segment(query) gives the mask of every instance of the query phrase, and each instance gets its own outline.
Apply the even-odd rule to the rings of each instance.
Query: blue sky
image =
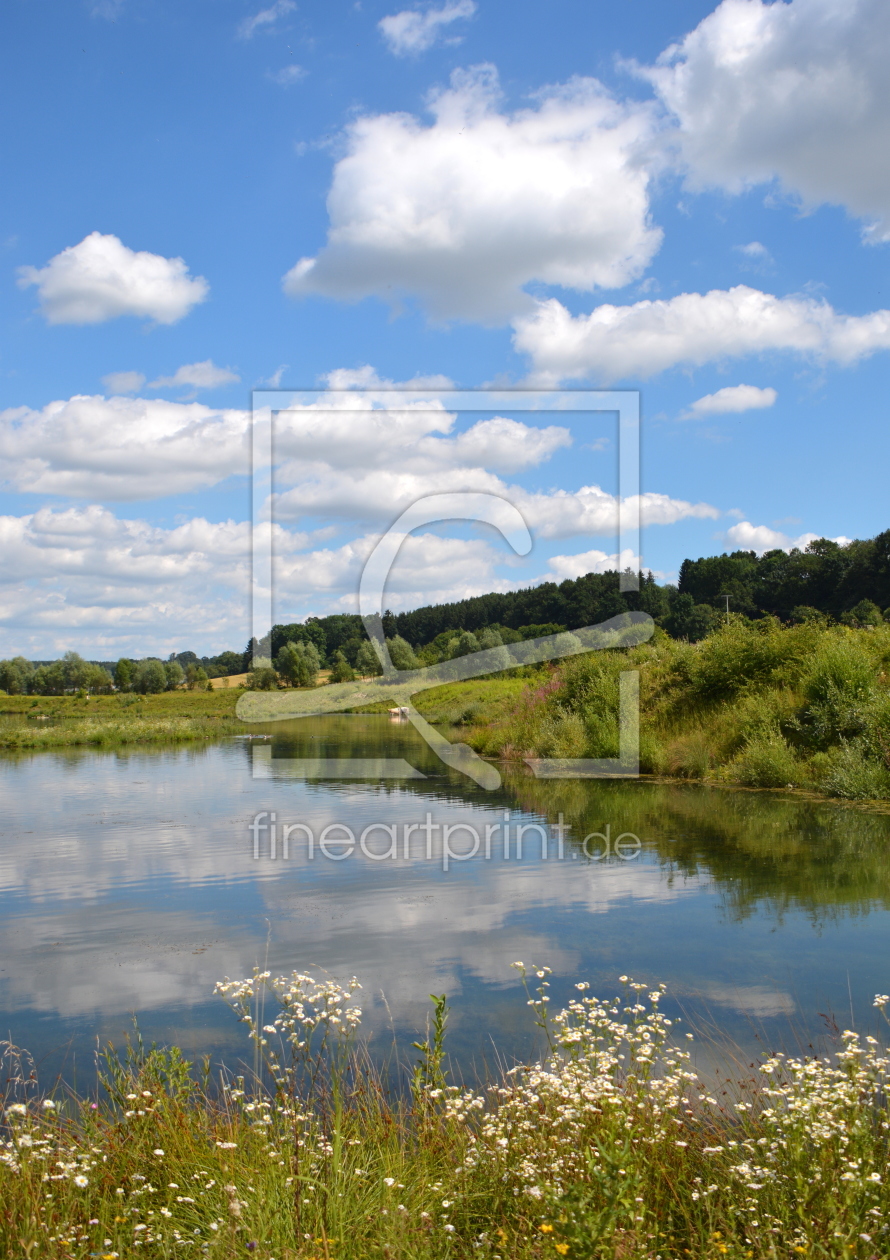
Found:
[[[417,400],[434,400],[436,377],[466,388],[506,384],[640,389],[643,408],[643,564],[670,579],[684,558],[740,547],[792,546],[810,536],[867,537],[887,526],[887,240],[890,235],[890,11],[877,0],[723,0],[722,5],[654,2],[435,0],[434,4],[130,0],[13,1],[3,10],[4,200],[0,213],[0,538],[0,653],[48,657],[71,646],[95,657],[242,646],[248,635],[249,487],[246,438],[253,389],[336,384],[371,402],[380,382],[413,382]],[[615,451],[608,420],[580,417],[558,422],[481,408],[478,414],[384,422],[370,458],[361,417],[342,429],[322,414],[295,419],[280,486],[307,509],[280,518],[280,615],[352,609],[362,558],[412,495],[485,488],[526,503],[536,547],[520,565],[485,528],[436,527],[407,543],[391,589],[394,608],[587,571],[614,556]]]

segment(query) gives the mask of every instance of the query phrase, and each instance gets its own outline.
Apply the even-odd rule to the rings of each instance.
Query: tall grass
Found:
[[[696,644],[673,641],[659,631],[650,643],[633,650],[593,653],[563,662],[526,692],[511,714],[486,715],[484,703],[476,702],[476,723],[463,738],[480,752],[501,757],[605,757],[618,755],[618,678],[621,670],[639,669],[641,677],[641,767],[645,772],[757,787],[801,786],[852,799],[890,799],[890,626],[860,630],[809,623],[788,628],[770,617],[752,624],[739,617]]]
[[[41,727],[23,725],[0,727],[0,748],[12,750],[21,749],[47,749],[68,746],[114,746],[118,745],[191,741],[217,739],[223,734],[243,730],[243,725],[233,719],[217,719],[205,717],[168,717],[152,716],[127,718],[87,718]]]
[[[768,1057],[733,1084],[710,1085],[694,1071],[688,1041],[659,1010],[664,991],[622,978],[618,996],[600,1000],[582,981],[565,1011],[549,1013],[547,968],[519,965],[528,1003],[549,1047],[544,1061],[514,1068],[486,1089],[468,1090],[446,1079],[446,1003],[438,997],[433,1034],[416,1046],[420,1057],[407,1093],[391,1096],[353,1040],[361,1017],[349,987],[302,975],[273,978],[266,973],[219,986],[252,1038],[254,1071],[213,1085],[209,1063],[195,1073],[177,1052],[131,1047],[127,1056],[104,1055],[102,1091],[93,1100],[63,1094],[41,1100],[30,1064],[9,1047],[4,1140],[0,1153],[0,1247],[4,1256],[87,1257],[250,1256],[271,1260],[486,1257],[496,1260],[568,1257],[852,1257],[874,1260],[890,1250],[888,1165],[890,1061],[873,1038],[845,1031],[832,1058]]]

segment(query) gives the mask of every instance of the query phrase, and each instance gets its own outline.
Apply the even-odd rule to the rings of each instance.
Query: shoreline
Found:
[[[41,697],[36,704],[33,697],[0,696],[0,755],[59,751],[67,748],[96,751],[170,744],[210,744],[250,733],[250,725],[235,717],[235,706],[244,689],[215,687],[212,692],[169,692],[135,699],[130,695],[95,696],[85,700],[74,696]],[[418,710],[453,741],[462,739],[477,745],[476,751],[485,760],[503,770],[535,778],[520,756],[504,756],[484,750],[485,736],[510,718],[504,710],[532,692],[541,679],[492,678],[478,682],[445,685],[418,697]],[[822,792],[812,785],[796,784],[773,786],[748,784],[734,779],[642,772],[637,777],[621,781],[716,789],[744,793],[764,793],[817,803],[828,803],[871,813],[890,814],[890,800],[879,798],[850,799]],[[455,694],[476,703],[493,720],[482,727],[455,725],[452,719]],[[387,711],[384,704],[351,711],[356,716],[381,716]]]
[[[884,1179],[888,1156],[890,1058],[876,1039],[836,1030],[832,1055],[812,1058],[768,1053],[712,1081],[695,1068],[692,1035],[659,1009],[667,990],[620,976],[610,998],[593,995],[583,980],[564,1011],[548,1008],[549,968],[518,963],[520,1002],[551,1047],[543,1060],[500,1069],[473,1090],[449,1080],[447,1000],[437,995],[415,1064],[396,1063],[401,1084],[389,1088],[359,1040],[358,984],[298,973],[221,981],[215,988],[253,1041],[253,1069],[240,1076],[207,1060],[196,1070],[176,1048],[145,1047],[139,1037],[120,1054],[108,1045],[97,1053],[101,1087],[89,1097],[57,1085],[52,1095],[42,1094],[26,1053],[8,1049],[4,1124],[0,1133],[0,1245],[4,1253],[63,1259],[251,1255],[258,1260],[554,1260],[611,1256],[655,1260],[754,1260],[799,1255],[876,1260],[890,1235],[890,1188]],[[877,994],[873,1005],[883,1014],[890,998]]]

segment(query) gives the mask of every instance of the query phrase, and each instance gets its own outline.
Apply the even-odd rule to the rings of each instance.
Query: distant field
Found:
[[[247,677],[246,672],[241,674],[211,679],[211,685],[214,690],[219,689],[223,690],[245,686]]]
[[[129,693],[79,698],[75,696],[40,697],[0,695],[0,748],[15,749],[189,740],[211,740],[244,731],[243,724],[235,716],[235,707],[246,678],[245,674],[212,680],[212,689],[179,690],[144,696]],[[533,679],[516,677],[483,679],[445,685],[417,695],[416,706],[429,721],[445,725],[471,724],[484,726],[506,720]],[[362,711],[383,713],[389,706],[387,701]],[[320,686],[327,682],[329,671],[319,673]]]
[[[243,730],[243,724],[233,715],[240,689],[231,685],[228,689],[165,692],[146,696],[126,694],[80,698],[75,696],[41,697],[0,695],[0,748],[17,749],[193,740],[211,740]]]

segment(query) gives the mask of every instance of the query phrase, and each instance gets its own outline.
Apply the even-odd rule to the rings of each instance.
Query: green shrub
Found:
[[[866,729],[875,700],[875,666],[859,642],[851,636],[839,638],[833,636],[819,650],[803,682],[803,693],[806,702],[799,715],[797,727],[805,742],[817,748],[826,748],[840,740],[849,740],[862,734]]]
[[[246,679],[246,683],[249,690],[270,690],[276,688],[278,684],[278,677],[274,669],[270,667],[261,667],[248,672]]]
[[[874,687],[875,671],[873,663],[858,641],[850,635],[839,639],[833,636],[818,649],[814,663],[804,678],[803,687],[805,697],[810,704],[833,704],[840,696],[849,701],[863,701],[870,697]]]
[[[755,623],[732,622],[703,641],[697,651],[688,682],[695,698],[711,700],[731,697],[750,685],[790,681],[799,675],[812,651],[815,633],[811,626],[784,627],[774,618],[765,618]]]
[[[782,787],[796,783],[800,776],[798,766],[791,748],[778,732],[764,732],[752,739],[730,765],[729,769],[733,779],[747,786],[767,788]]]
[[[532,749],[537,755],[545,757],[566,758],[582,757],[588,754],[587,728],[581,716],[576,713],[559,711],[545,714],[534,729]]]
[[[823,791],[830,795],[852,800],[883,799],[890,797],[890,772],[886,767],[868,756],[865,741],[857,740],[843,745],[833,756],[831,766],[820,785]]]

